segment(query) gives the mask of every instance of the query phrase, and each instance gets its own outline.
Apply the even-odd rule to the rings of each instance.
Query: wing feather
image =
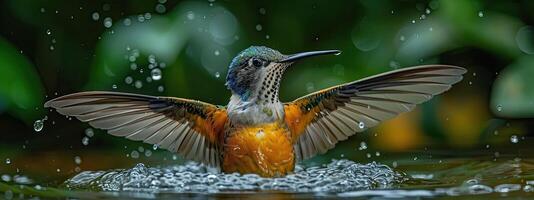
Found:
[[[294,138],[294,147],[298,159],[307,159],[319,153],[323,153],[332,148],[339,141],[345,140],[350,136],[375,126],[381,122],[392,118],[401,113],[408,112],[414,109],[416,105],[429,100],[434,96],[450,89],[452,85],[462,80],[462,75],[467,71],[463,68],[445,65],[429,65],[405,68],[373,76],[363,79],[329,88],[304,96],[284,105],[285,113],[285,120]]]
[[[225,109],[209,104],[192,100],[167,97],[160,97],[114,92],[103,92],[96,91],[76,93],[56,98],[45,103],[45,107],[55,108],[60,114],[75,117],[81,121],[87,122],[93,127],[107,130],[109,134],[157,145],[162,148],[178,153],[185,157],[218,167],[219,143],[227,116]]]

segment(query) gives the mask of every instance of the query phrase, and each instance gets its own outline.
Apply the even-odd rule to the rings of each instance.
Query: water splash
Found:
[[[155,193],[160,192],[210,192],[214,193],[228,191],[270,191],[274,190],[296,192],[338,192],[382,188],[389,188],[394,184],[402,182],[404,177],[387,166],[373,162],[366,164],[360,164],[347,160],[335,160],[323,167],[313,167],[305,168],[301,166],[296,166],[295,173],[279,178],[264,178],[254,174],[246,174],[242,175],[237,173],[228,174],[215,172],[215,170],[192,162],[182,165],[163,167],[147,167],[141,163],[130,169],[105,171],[83,171],[63,184],[70,189],[86,189],[108,191],[130,191]]]

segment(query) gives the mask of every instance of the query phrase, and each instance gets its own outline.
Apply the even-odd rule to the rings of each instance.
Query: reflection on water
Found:
[[[235,173],[229,174],[219,173],[202,165],[194,163],[165,167],[147,167],[143,164],[138,164],[133,168],[121,170],[103,171],[85,171],[64,182],[65,186],[72,189],[86,189],[106,191],[176,192],[208,192],[212,193],[230,191],[271,191],[308,192],[339,192],[359,190],[390,188],[394,184],[402,182],[403,176],[385,165],[376,163],[360,164],[347,160],[335,160],[330,163],[321,167],[313,167],[305,168],[298,166],[293,174],[278,178],[264,178],[254,174],[239,174]]]
[[[106,199],[159,198],[175,199],[180,198],[264,198],[268,199],[307,198],[367,198],[376,197],[380,199],[419,198],[492,199],[504,197],[534,198],[534,159],[526,155],[534,155],[529,145],[525,145],[529,148],[520,148],[521,155],[507,153],[505,149],[499,149],[501,155],[497,158],[491,156],[481,155],[476,152],[464,152],[457,154],[434,152],[411,152],[395,155],[382,155],[381,163],[396,163],[394,170],[385,165],[374,162],[366,164],[359,164],[349,160],[334,160],[325,165],[297,166],[294,174],[279,178],[264,178],[251,174],[224,174],[196,163],[176,164],[174,160],[167,163],[160,163],[163,167],[147,166],[143,164],[123,163],[126,169],[115,169],[118,167],[102,167],[107,171],[85,171],[73,174],[77,170],[60,170],[65,174],[56,173],[56,166],[41,165],[36,168],[23,168],[20,172],[0,173],[0,199],[33,198],[102,198]],[[83,164],[89,164],[98,160],[102,163],[110,164],[101,153],[97,157],[83,156]],[[24,159],[12,157],[10,167],[21,167]],[[134,160],[148,165],[158,162],[145,160],[140,157]],[[72,157],[59,156],[48,159],[67,158],[68,162],[73,162]],[[34,173],[37,171],[50,171],[50,176]],[[74,157],[74,164],[82,163],[80,158]],[[34,154],[29,154],[31,160],[35,160]],[[384,160],[388,156],[395,159]],[[430,153],[433,157],[424,157]],[[149,157],[154,159],[157,155]],[[91,167],[81,166],[86,169]]]

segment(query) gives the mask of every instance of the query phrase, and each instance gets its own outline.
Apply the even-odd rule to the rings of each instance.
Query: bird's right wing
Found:
[[[220,142],[227,116],[226,110],[211,104],[185,99],[166,97],[158,97],[125,93],[92,91],[76,93],[59,97],[45,103],[45,107],[55,108],[61,114],[75,117],[84,122],[88,122],[92,127],[107,130],[109,134],[156,145],[161,148],[176,152],[187,158],[217,167],[220,165]]]
[[[374,126],[383,121],[394,117],[401,113],[407,112],[413,109],[415,105],[430,100],[433,96],[448,90],[452,84],[459,82],[466,70],[460,67],[443,65],[429,65],[405,68],[377,75],[356,81],[332,87],[307,95],[289,103],[284,104],[285,120],[293,136],[295,151],[298,159],[307,159],[319,153],[323,153],[334,147],[337,142],[344,140],[356,133]]]

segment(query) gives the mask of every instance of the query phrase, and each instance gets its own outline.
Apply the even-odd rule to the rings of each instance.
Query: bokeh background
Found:
[[[514,149],[517,145],[526,144],[534,128],[534,68],[534,1],[483,1],[471,0],[391,1],[379,0],[357,1],[242,1],[220,0],[185,1],[156,0],[146,1],[51,1],[14,0],[0,2],[0,161],[0,172],[34,172],[68,174],[87,169],[105,169],[128,166],[135,162],[156,163],[171,163],[181,158],[163,150],[155,149],[151,146],[108,135],[74,119],[66,118],[42,106],[46,100],[69,93],[92,90],[106,90],[191,98],[225,106],[231,94],[224,86],[228,63],[239,51],[252,45],[265,45],[287,54],[310,50],[337,49],[344,51],[340,56],[326,56],[302,61],[287,71],[281,85],[281,100],[288,101],[326,87],[403,67],[433,63],[457,65],[469,69],[463,80],[446,93],[408,113],[338,144],[337,148],[313,160],[318,162],[346,156],[364,162],[392,157],[398,152],[425,151],[461,152],[467,149],[486,151],[498,158],[494,148]]]

